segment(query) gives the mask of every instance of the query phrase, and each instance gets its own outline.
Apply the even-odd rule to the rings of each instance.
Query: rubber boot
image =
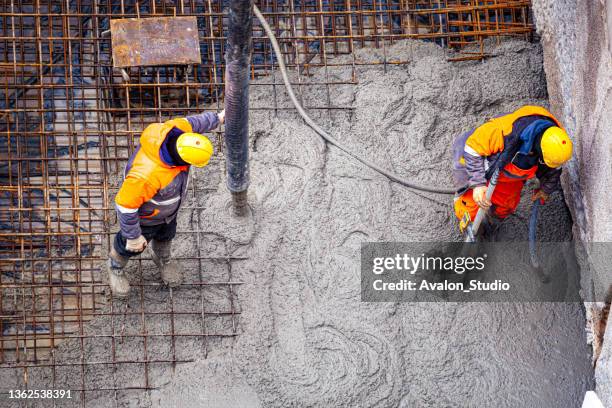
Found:
[[[162,281],[167,285],[172,288],[179,286],[182,281],[182,271],[178,263],[171,259],[171,241],[159,241],[153,240],[151,246],[153,253],[152,258],[154,262],[160,270]]]
[[[109,283],[113,296],[120,298],[124,298],[128,296],[130,288],[130,285],[123,269],[128,262],[128,258],[119,255],[113,247],[110,252],[108,261]]]

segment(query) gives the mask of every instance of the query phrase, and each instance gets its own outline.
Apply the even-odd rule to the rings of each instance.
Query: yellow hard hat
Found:
[[[185,132],[179,136],[176,143],[177,151],[180,157],[186,162],[197,167],[203,167],[207,165],[214,151],[212,143],[206,136],[196,133]]]
[[[559,127],[554,126],[547,129],[543,134],[541,140],[541,147],[543,159],[547,167],[556,168],[567,162],[571,158],[573,149],[573,144],[567,133]]]

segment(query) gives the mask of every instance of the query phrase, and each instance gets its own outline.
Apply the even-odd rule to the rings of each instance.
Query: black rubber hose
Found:
[[[545,272],[543,267],[540,263],[538,256],[537,241],[537,229],[539,208],[540,208],[542,204],[538,198],[532,206],[529,222],[529,241],[530,263],[533,270],[542,283],[549,283],[551,279],[550,275]]]
[[[233,193],[243,192],[247,190],[249,184],[248,119],[249,84],[250,61],[252,45],[252,0],[230,0],[228,19],[229,20],[227,45],[225,56],[226,63],[225,82],[225,135],[227,178],[228,189]]]
[[[433,186],[417,184],[390,171],[381,167],[365,158],[360,156],[341,143],[318,125],[307,113],[298,100],[294,92],[289,80],[286,67],[284,63],[284,58],[276,38],[269,25],[257,7],[253,6],[254,13],[263,27],[271,43],[278,62],[280,71],[288,94],[292,102],[300,115],[308,125],[326,141],[335,146],[357,160],[393,181],[410,188],[417,190],[441,194],[455,194],[456,190],[451,188],[442,188]]]
[[[537,248],[536,244],[537,234],[537,227],[538,215],[540,203],[538,199],[533,202],[529,222],[529,234],[528,232],[529,240],[530,260],[533,267],[536,268],[540,267],[539,262],[537,255]]]

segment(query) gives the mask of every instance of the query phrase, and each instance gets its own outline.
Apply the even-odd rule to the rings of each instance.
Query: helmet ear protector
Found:
[[[543,134],[541,139],[540,146],[544,163],[549,167],[556,168],[561,166],[571,158],[573,151],[573,144],[567,133],[559,127],[554,126],[547,129]]]
[[[197,167],[203,167],[207,165],[214,152],[213,146],[210,140],[205,136],[197,133],[185,132],[179,136],[176,142],[176,148],[180,157],[186,162]]]

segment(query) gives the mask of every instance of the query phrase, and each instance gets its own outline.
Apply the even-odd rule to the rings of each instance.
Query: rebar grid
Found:
[[[104,271],[105,255],[117,226],[113,203],[125,162],[136,146],[140,132],[151,122],[222,108],[225,40],[224,2],[185,0],[129,1],[125,0],[3,0],[0,12],[0,203],[0,379],[14,378],[2,388],[73,389],[74,405],[87,406],[99,398],[111,399],[116,407],[128,393],[155,388],[160,382],[155,378],[165,367],[206,355],[210,340],[236,337],[239,311],[234,288],[241,283],[232,275],[232,264],[243,259],[236,245],[206,230],[201,214],[204,208],[198,198],[222,184],[215,179],[223,176],[222,156],[213,160],[210,171],[213,180],[191,180],[189,201],[182,210],[190,220],[178,230],[177,241],[190,241],[191,249],[178,254],[177,259],[190,270],[183,285],[175,292],[162,288],[153,274],[152,261],[145,255],[132,261],[133,287],[130,299],[123,303],[109,298]],[[334,103],[333,89],[358,83],[357,66],[406,64],[411,61],[396,59],[385,51],[391,43],[407,38],[428,40],[462,52],[448,54],[451,60],[487,58],[486,37],[514,36],[528,39],[533,34],[528,1],[514,0],[267,0],[256,2],[277,33],[287,65],[296,72],[298,90],[308,87],[325,87],[327,97],[305,108],[330,113],[351,111],[352,107]],[[112,67],[109,19],[178,15],[197,16],[202,64],[187,66],[133,67],[121,71]],[[266,77],[276,68],[276,60],[259,24],[254,22],[252,78]],[[251,108],[277,112],[293,109],[279,102],[280,84],[272,77],[251,86],[273,88],[274,98]],[[382,59],[361,61],[354,50],[367,45],[382,48]],[[337,66],[353,67],[350,81],[328,74]],[[326,73],[325,82],[309,81],[310,70],[322,68]],[[217,152],[221,151],[223,133],[214,132]],[[107,371],[111,382],[100,381],[100,371]],[[133,381],[120,381],[126,374],[133,376]]]

